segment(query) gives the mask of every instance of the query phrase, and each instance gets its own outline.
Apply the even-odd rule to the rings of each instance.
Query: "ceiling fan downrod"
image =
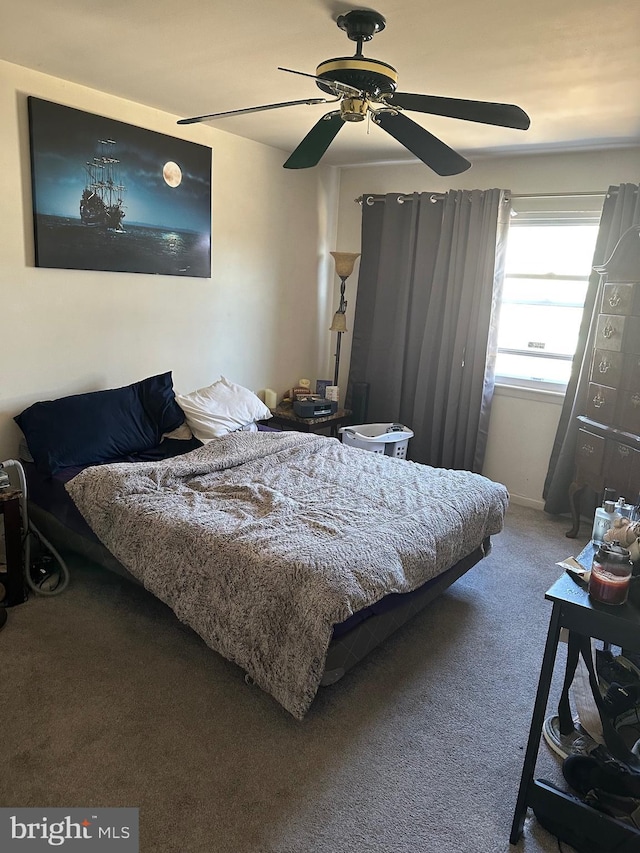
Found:
[[[317,86],[327,94],[336,85],[345,84],[359,91],[360,97],[369,100],[379,101],[382,95],[391,95],[396,89],[398,77],[396,69],[387,63],[364,56],[362,50],[363,43],[371,40],[376,33],[382,31],[386,25],[385,17],[372,10],[361,9],[351,11],[338,17],[336,21],[338,27],[346,33],[349,39],[356,42],[356,51],[353,56],[332,58],[319,64],[316,69]],[[348,104],[343,113],[345,120],[358,121],[366,116],[366,109],[359,108],[352,110]],[[355,93],[346,93],[349,99],[359,96]]]

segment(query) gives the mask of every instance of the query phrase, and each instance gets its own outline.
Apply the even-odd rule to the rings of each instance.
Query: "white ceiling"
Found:
[[[490,154],[640,144],[640,1],[631,0],[382,0],[374,8],[335,0],[157,0],[2,0],[4,14],[0,37],[0,58],[183,117],[322,95],[312,79],[277,71],[279,65],[310,73],[325,59],[353,55],[356,46],[335,23],[337,16],[355,8],[373,8],[386,17],[386,28],[363,46],[365,55],[392,64],[399,73],[398,91],[413,92],[519,104],[531,117],[531,129],[520,131],[410,113],[412,118],[471,159]],[[212,126],[291,152],[316,121],[334,105],[301,106],[218,120]],[[334,165],[413,160],[412,155],[377,126],[364,122],[345,126],[322,161]]]

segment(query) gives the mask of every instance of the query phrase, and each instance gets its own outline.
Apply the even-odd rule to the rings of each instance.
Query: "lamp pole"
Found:
[[[345,292],[346,282],[353,271],[355,262],[360,255],[357,253],[347,253],[331,252],[335,262],[336,272],[341,281],[340,292],[340,301],[338,309],[334,315],[330,330],[336,332],[337,336],[335,357],[334,386],[338,386],[339,378],[339,369],[342,334],[347,331],[346,326],[346,314],[347,302],[345,299]]]
[[[337,331],[337,337],[335,359],[334,386],[338,386],[341,343],[341,339],[343,332],[342,328]],[[338,314],[344,317],[346,313],[347,303],[344,297],[345,293],[346,281],[349,276],[340,276],[341,280],[340,295],[340,301],[338,310]],[[346,321],[344,331],[346,331]]]
[[[339,372],[340,353],[341,345],[341,340],[342,332],[338,332],[337,337],[335,357],[335,363],[334,378],[333,382],[334,386],[338,386]]]

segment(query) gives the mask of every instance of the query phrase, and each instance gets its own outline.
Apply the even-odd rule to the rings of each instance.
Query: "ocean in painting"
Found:
[[[210,238],[208,233],[185,231],[127,223],[121,232],[83,225],[79,219],[48,215],[36,214],[36,265],[41,267],[203,277],[209,278],[211,274]]]

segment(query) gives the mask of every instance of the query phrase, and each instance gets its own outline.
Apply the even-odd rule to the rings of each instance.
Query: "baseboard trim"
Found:
[[[516,505],[532,508],[542,511],[544,510],[544,501],[527,497],[525,496],[510,493],[510,502]]]

